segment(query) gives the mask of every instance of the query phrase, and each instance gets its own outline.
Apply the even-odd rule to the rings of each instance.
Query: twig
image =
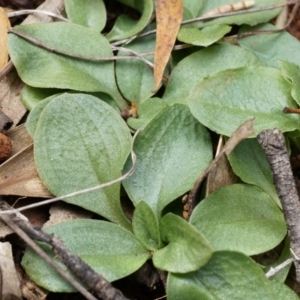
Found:
[[[14,214],[10,216],[2,216],[6,223],[8,221],[10,228],[12,223],[17,226],[29,236],[33,239],[50,244],[53,250],[53,251],[60,259],[70,270],[76,276],[92,290],[96,293],[99,298],[106,300],[126,300],[127,298],[118,290],[113,287],[103,276],[98,274],[88,265],[75,255],[63,245],[60,239],[37,228],[34,228],[30,222],[20,218],[19,218]],[[1,207],[6,206],[4,202],[0,203]],[[97,299],[93,297],[87,299]]]
[[[140,54],[137,55],[137,53],[133,51],[130,53],[135,55],[127,56],[105,56],[101,57],[93,56],[82,55],[65,51],[51,47],[51,46],[47,45],[42,41],[39,39],[33,37],[18,30],[11,28],[8,31],[8,33],[14,34],[32,44],[44,49],[45,50],[52,53],[59,54],[64,56],[78,59],[82,60],[98,62],[105,61],[111,61],[136,58],[145,61],[145,59],[140,57],[147,55],[150,53]],[[146,64],[149,64],[148,60]]]
[[[0,215],[7,214],[12,214],[33,208],[53,203],[62,200],[68,199],[68,198],[83,194],[97,190],[106,187],[110,186],[114,184],[122,181],[128,178],[134,173],[134,169],[136,164],[136,155],[133,150],[131,150],[131,154],[132,166],[129,171],[120,177],[116,179],[106,183],[97,185],[93,187],[89,188],[88,188],[74,192],[58,197],[32,204],[18,208],[4,211],[0,211]],[[136,137],[141,130],[140,128],[135,134],[133,137],[133,140],[132,142],[133,144]]]
[[[7,14],[9,18],[16,17],[16,16],[32,14],[37,13],[46,15],[66,22],[70,22],[70,20],[61,16],[61,15],[56,14],[50,11],[38,10],[39,9],[34,10],[29,9],[25,10],[22,10],[10,12]]]
[[[240,141],[246,138],[254,133],[253,129],[253,125],[254,119],[250,119],[241,125],[232,135],[229,139],[226,144],[221,150],[219,153],[211,163],[202,173],[196,182],[193,188],[189,194],[187,202],[188,212],[188,216],[189,218],[196,204],[196,196],[201,184],[204,179],[220,159],[221,159],[222,155],[226,154],[228,155],[236,146]]]
[[[291,249],[295,254],[296,259],[294,261],[296,272],[296,279],[299,284],[300,282],[300,261],[296,258],[300,256],[300,203],[290,163],[290,159],[287,150],[284,137],[279,129],[274,129],[272,130],[266,130],[261,132],[257,137],[260,144],[265,153],[273,174],[273,179],[282,207],[290,238]]]
[[[12,221],[11,216],[5,215],[1,215],[0,218],[4,222],[18,235],[26,242],[28,246],[29,246],[53,268],[59,274],[84,296],[89,300],[97,300],[94,296],[83,287],[67,273],[56,263],[54,261],[49,255],[35,243],[34,242],[23,230]],[[7,205],[3,202],[0,203],[1,207],[6,206]]]
[[[292,258],[288,259],[279,265],[273,268],[272,266],[269,271],[264,275],[268,278],[269,278],[275,275],[280,271],[293,262],[294,260],[295,259]]]

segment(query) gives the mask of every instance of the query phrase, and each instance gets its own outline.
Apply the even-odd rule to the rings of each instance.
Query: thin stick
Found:
[[[268,278],[269,278],[275,275],[280,271],[293,262],[294,260],[295,259],[292,258],[288,259],[279,265],[273,268],[272,266],[269,271],[264,275]]]
[[[131,150],[131,154],[132,166],[129,171],[120,177],[116,179],[106,183],[97,185],[96,186],[84,189],[74,192],[58,197],[32,204],[18,208],[9,210],[1,211],[0,210],[0,215],[7,214],[12,214],[18,212],[45,205],[53,203],[62,200],[68,199],[68,198],[83,194],[97,190],[106,187],[110,186],[114,184],[122,181],[128,178],[134,173],[134,169],[136,164],[136,155],[133,150]],[[136,137],[141,130],[140,128],[135,134],[133,137],[133,140],[132,142],[133,144]]]
[[[147,66],[152,64],[146,60],[146,59],[142,57],[153,53],[151,52],[147,53],[139,54],[134,51],[130,50],[127,51],[134,55],[128,56],[105,56],[101,57],[93,56],[82,55],[65,51],[51,47],[39,39],[33,37],[18,30],[11,28],[7,32],[14,34],[32,44],[44,49],[49,52],[66,56],[67,57],[76,58],[82,60],[92,61],[96,62],[107,61],[112,61],[119,60],[136,58],[146,62]]]
[[[9,216],[5,216],[5,218],[9,218],[11,222],[18,226],[22,230],[31,238],[48,244],[52,247],[53,251],[68,268],[79,279],[90,289],[94,291],[100,299],[111,300],[111,299],[118,300],[126,300],[127,298],[118,290],[113,287],[110,282],[106,280],[103,276],[97,273],[79,257],[71,252],[70,250],[65,247],[59,238],[45,232],[40,229],[34,227],[30,222],[19,217],[15,214]],[[0,202],[0,207],[6,209],[10,207],[4,202]]]
[[[288,229],[288,233],[290,237],[291,249],[295,255],[296,259],[294,261],[297,282],[300,283],[300,262],[298,258],[300,257],[300,203],[290,163],[290,159],[288,153],[285,142],[285,138],[279,129],[275,129],[271,130],[265,130],[260,133],[257,138],[261,146],[265,153],[273,174],[273,179],[277,193],[281,202],[285,219]]]
[[[49,11],[40,10],[36,9],[37,10],[26,9],[28,10],[21,10],[7,13],[8,17],[10,18],[18,16],[32,14],[37,13],[42,14],[53,17],[57,19],[61,20],[65,22],[70,22],[70,20],[66,18],[62,17],[62,16]]]
[[[22,240],[26,242],[28,246],[29,246],[42,258],[59,274],[84,296],[89,300],[98,300],[94,296],[83,287],[67,273],[56,263],[54,261],[51,257],[32,240],[29,236],[12,221],[11,222],[10,216],[3,214],[0,217],[14,232],[22,238]]]

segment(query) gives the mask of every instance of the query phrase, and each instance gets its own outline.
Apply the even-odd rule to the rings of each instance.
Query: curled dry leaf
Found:
[[[0,69],[2,69],[6,64],[8,60],[7,40],[7,32],[10,26],[10,23],[7,14],[3,8],[1,6],[0,8]]]
[[[38,197],[49,198],[53,196],[50,193],[42,183],[37,173],[34,161],[33,146],[31,145],[18,153],[12,157],[0,166],[0,195],[15,195],[33,197]]]
[[[12,144],[10,138],[5,135],[1,133],[0,134],[0,162],[4,161],[10,157],[11,156],[12,148]]]
[[[157,31],[154,64],[154,72],[155,86],[154,90],[157,90],[159,86],[163,76],[164,70],[167,64],[177,36],[179,30],[183,15],[183,7],[182,0],[155,0],[156,11]]]

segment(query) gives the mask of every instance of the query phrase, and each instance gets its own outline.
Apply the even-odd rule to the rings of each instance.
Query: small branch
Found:
[[[202,173],[196,182],[188,197],[187,203],[185,204],[188,209],[188,218],[189,218],[192,212],[192,211],[196,205],[196,196],[201,184],[204,179],[224,154],[229,154],[236,146],[240,141],[248,137],[254,133],[253,128],[253,123],[254,119],[250,119],[241,125],[239,127],[232,135],[224,146],[219,153],[211,163]]]
[[[295,259],[292,258],[288,259],[279,265],[273,268],[272,266],[269,271],[264,275],[268,278],[269,278],[275,275],[280,271],[293,262],[294,260]]]
[[[53,250],[53,251],[60,259],[70,270],[76,276],[92,290],[96,293],[99,298],[106,300],[125,300],[127,299],[120,291],[116,289],[102,276],[98,274],[88,265],[84,262],[76,255],[75,255],[63,245],[60,239],[37,228],[34,228],[30,222],[20,218],[18,218],[15,214],[10,216],[3,216],[2,219],[11,227],[12,223],[17,226],[29,236],[33,239],[50,244]],[[6,206],[4,202],[0,203],[1,207]],[[88,299],[97,299],[93,297]]]
[[[58,274],[59,274],[84,296],[89,300],[97,300],[96,298],[76,281],[67,273],[56,263],[54,261],[49,255],[35,243],[34,242],[29,236],[12,221],[11,216],[6,215],[2,215],[1,214],[0,219],[4,222],[23,240],[41,257],[52,267],[53,267]],[[0,206],[1,204],[1,209],[7,206],[7,204],[6,203],[1,201]]]
[[[150,53],[140,54],[137,55],[137,53],[133,51],[130,52],[135,55],[127,56],[109,56],[101,57],[93,56],[81,55],[64,51],[62,50],[51,47],[39,39],[33,37],[18,30],[11,28],[8,31],[8,33],[14,34],[30,43],[39,47],[49,52],[50,52],[68,57],[69,57],[82,60],[98,62],[105,61],[112,61],[119,60],[136,58],[145,61],[145,59],[141,57],[147,55],[151,54],[151,51]],[[146,64],[149,64],[148,60]]]
[[[10,18],[23,15],[34,14],[34,13],[43,14],[57,19],[65,22],[69,22],[71,21],[65,18],[60,15],[54,13],[50,11],[38,10],[39,9],[33,10],[29,9],[27,10],[22,10],[11,12],[10,12],[7,14],[9,18]]]
[[[290,238],[291,248],[296,258],[294,261],[296,272],[296,279],[299,284],[300,282],[300,262],[298,258],[300,257],[300,203],[290,163],[290,159],[287,150],[284,137],[279,129],[272,130],[266,130],[261,132],[257,137],[260,144],[265,153],[272,170],[274,183],[281,203]]]

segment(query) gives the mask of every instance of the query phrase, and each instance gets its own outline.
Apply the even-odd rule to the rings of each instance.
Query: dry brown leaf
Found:
[[[156,17],[157,29],[156,42],[154,62],[154,72],[155,86],[154,90],[157,90],[159,86],[163,76],[165,68],[169,60],[182,20],[183,14],[183,7],[182,0],[155,0],[156,12]]]
[[[0,83],[0,105],[3,111],[13,122],[13,128],[22,119],[26,112],[26,109],[22,103],[20,99],[20,93],[25,84],[19,79],[16,71],[12,70]]]
[[[28,133],[26,129],[25,124],[22,124],[8,131],[6,134],[10,139],[12,143],[12,151],[11,156],[15,155],[16,154],[29,146],[33,143],[33,141],[31,137]]]
[[[0,195],[15,195],[33,197],[38,197],[49,198],[53,196],[42,183],[37,173],[34,161],[33,150],[33,145],[29,146],[12,157],[0,166]]]
[[[52,204],[52,205],[49,212],[50,213],[50,217],[48,221],[43,225],[43,228],[56,225],[57,224],[68,220],[79,219],[88,219],[92,217],[93,213],[82,208],[65,202],[59,202]]]
[[[10,27],[10,23],[6,12],[1,6],[0,8],[0,70],[5,66],[8,60],[7,38],[7,32]]]
[[[16,271],[13,259],[12,250],[11,244],[7,242],[3,243],[0,243],[0,295],[0,299],[8,299],[21,300],[22,298],[19,279]]]
[[[209,174],[207,179],[206,190],[206,197],[210,194],[222,187],[241,182],[239,178],[234,173],[226,156],[222,155],[220,159],[212,169]]]

